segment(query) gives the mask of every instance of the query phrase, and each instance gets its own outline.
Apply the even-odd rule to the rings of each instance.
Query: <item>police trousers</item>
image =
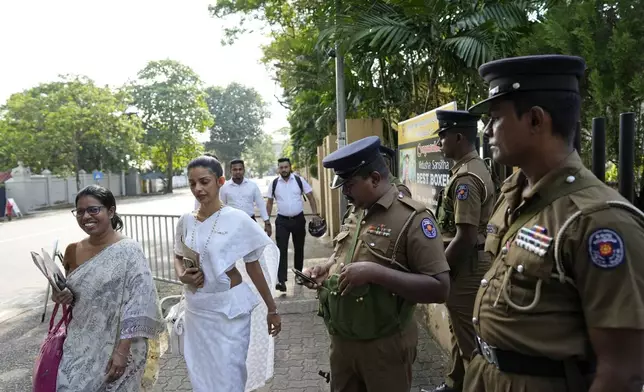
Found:
[[[412,385],[412,366],[415,361],[417,353],[418,333],[416,321],[412,320],[407,328],[403,331],[387,337],[368,341],[348,340],[335,336],[331,336],[330,358],[331,376],[331,392],[409,392]]]
[[[475,343],[475,332],[472,320],[475,299],[483,277],[490,267],[491,259],[484,251],[478,251],[478,263],[474,266],[462,265],[456,276],[451,280],[450,293],[446,305],[449,316],[449,327],[451,335],[451,353],[445,382],[450,387],[456,389],[462,389],[466,368],[476,348]]]
[[[463,392],[495,392],[499,391],[508,392],[587,392],[592,379],[592,375],[588,375],[586,381],[586,385],[576,385],[572,386],[565,378],[549,377],[540,377],[528,375],[501,372],[495,365],[491,364],[480,355],[476,355],[469,364],[465,378]]]

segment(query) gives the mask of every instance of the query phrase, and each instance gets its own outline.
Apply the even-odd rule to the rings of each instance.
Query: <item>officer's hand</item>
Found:
[[[272,226],[270,222],[270,221],[266,222],[265,221],[265,225],[264,230],[269,237],[271,237],[272,233]]]
[[[305,268],[302,272],[303,274],[308,276],[315,280],[317,284],[314,284],[304,281],[304,286],[310,289],[316,289],[320,287],[322,283],[326,280],[328,276],[329,270],[326,266],[322,265],[318,265],[311,268]]]
[[[341,263],[341,273],[339,279],[339,290],[342,296],[349,292],[352,288],[364,285],[371,282],[376,269],[380,267],[377,263],[371,262],[354,262],[345,266]]]

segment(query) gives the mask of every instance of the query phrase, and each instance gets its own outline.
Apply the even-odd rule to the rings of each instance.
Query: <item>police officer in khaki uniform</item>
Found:
[[[449,313],[452,347],[448,373],[444,383],[434,389],[434,392],[449,392],[462,390],[466,367],[476,348],[474,328],[472,324],[472,316],[475,298],[481,279],[490,267],[490,257],[483,251],[487,224],[494,205],[494,184],[486,164],[479,156],[476,150],[477,126],[480,116],[471,114],[466,111],[450,111],[438,110],[436,114],[439,125],[437,132],[439,137],[438,144],[446,158],[454,160],[455,164],[450,170],[450,180],[442,191],[437,208],[437,221],[446,245],[446,255],[450,268],[451,281],[449,297],[446,304]]]
[[[395,151],[384,146],[380,146],[380,151],[390,171],[389,180],[398,190],[400,192],[404,195],[410,198],[412,197],[409,188],[402,183],[398,178],[392,175],[391,167]],[[345,214],[342,219],[342,224],[345,231],[352,231],[356,226],[362,210],[358,208],[349,201]]]
[[[585,64],[583,58],[557,55],[546,55],[503,59],[484,64],[478,71],[489,84],[489,98],[469,109],[474,113],[489,113],[491,120],[486,130],[494,160],[502,164],[521,168],[504,183],[489,225],[485,248],[493,257],[493,265],[482,281],[476,298],[473,320],[477,334],[479,355],[474,358],[467,369],[464,390],[468,392],[498,391],[565,392],[640,392],[643,383],[644,339],[644,215],[585,168],[573,144],[576,125],[580,115],[579,81],[584,74]]]
[[[417,326],[414,317],[415,303],[444,303],[449,291],[449,267],[445,259],[442,238],[432,215],[422,203],[413,200],[401,193],[389,180],[390,173],[379,150],[380,142],[378,137],[367,137],[340,149],[324,158],[323,166],[334,169],[336,175],[331,188],[342,187],[343,193],[358,209],[356,226],[350,227],[344,226],[335,240],[335,252],[328,263],[303,272],[316,280],[320,304],[319,314],[323,317],[331,338],[330,360],[332,392],[410,392],[412,378],[412,365],[416,358]]]

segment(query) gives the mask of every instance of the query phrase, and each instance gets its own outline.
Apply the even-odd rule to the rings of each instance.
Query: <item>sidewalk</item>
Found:
[[[274,376],[267,385],[255,392],[320,392],[329,390],[329,384],[317,373],[320,371],[329,372],[329,361],[328,357],[329,339],[325,328],[322,319],[313,313],[308,312],[301,314],[292,314],[283,316],[283,330],[276,339],[275,350],[275,365]],[[419,327],[420,334],[418,357],[414,366],[414,378],[412,392],[418,392],[423,389],[428,390],[442,382],[445,361],[445,357],[424,329]],[[161,369],[159,379],[154,392],[185,391],[192,391],[187,374],[183,358],[171,355],[167,355],[161,358]]]
[[[287,293],[276,297],[277,306],[282,316],[283,329],[275,341],[275,361],[274,376],[266,386],[254,392],[321,392],[330,390],[324,378],[318,375],[318,371],[329,372],[329,337],[321,317],[317,316],[317,302],[315,292],[294,284],[293,274],[289,270],[289,278],[287,284]],[[414,379],[412,392],[429,390],[442,382],[444,369],[447,358],[423,327],[419,325],[419,334],[418,357],[414,366]],[[161,371],[154,392],[192,391],[183,357],[167,354],[160,359]],[[314,241],[307,237],[307,253],[311,254],[320,253],[327,246],[321,241]],[[326,258],[305,259],[305,266],[310,266],[325,262]]]

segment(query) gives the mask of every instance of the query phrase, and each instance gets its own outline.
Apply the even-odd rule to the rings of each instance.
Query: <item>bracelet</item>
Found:
[[[126,359],[127,359],[129,354],[127,355],[124,354],[117,350],[114,350],[114,354],[115,353]]]
[[[276,311],[268,312],[268,315],[279,315],[279,314],[278,310],[274,310]]]

